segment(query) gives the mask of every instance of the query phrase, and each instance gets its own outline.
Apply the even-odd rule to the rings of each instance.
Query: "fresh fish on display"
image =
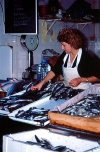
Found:
[[[64,84],[62,83],[59,84],[59,83],[54,87],[54,91],[53,89],[51,96],[50,95],[50,99],[54,98],[56,93],[63,87],[64,87]]]
[[[96,109],[91,109],[91,112],[95,114],[99,114],[98,115],[100,114],[100,110]]]
[[[15,116],[16,118],[23,117],[25,115],[25,111],[23,110],[19,110],[17,114]]]
[[[19,100],[20,99],[20,95],[12,95],[8,97],[10,98],[8,99],[13,100]]]
[[[54,98],[57,102],[58,99],[65,99],[66,100],[73,97],[84,90],[80,89],[72,89],[74,88],[64,86],[64,85],[62,82],[61,84],[59,83],[54,87],[54,91],[53,89],[51,96],[50,95],[50,99]]]
[[[36,121],[42,123],[46,122],[49,118],[48,119],[48,115],[44,115],[46,116],[38,116],[34,117],[34,121]]]
[[[20,108],[20,105],[18,104],[15,104],[11,105],[7,106],[9,105],[7,105],[2,108],[2,110],[8,111],[11,112],[14,110],[17,110],[15,109]]]
[[[12,111],[17,109],[28,104],[32,103],[34,101],[30,99],[26,99],[14,100],[9,99],[1,102],[0,103],[0,110],[9,111],[7,112],[12,112]]]
[[[45,95],[46,96],[51,95],[50,98],[50,99],[54,98],[56,100],[61,99],[65,99],[65,100],[70,98],[74,96],[83,91],[84,90],[79,89],[77,90],[70,87],[65,87],[64,83],[63,82],[63,81],[58,82],[60,81],[53,83],[51,83],[44,85],[40,91],[37,90],[33,91],[29,90],[29,89],[28,87],[28,91],[24,93],[24,94],[19,97],[22,98],[30,98],[35,101],[39,100],[41,97]]]
[[[48,119],[49,121],[48,115],[48,111],[50,110],[46,110],[43,108],[39,108],[41,109],[34,107],[33,107],[29,108],[29,109],[25,111],[26,110],[19,110],[15,116],[15,118],[17,118],[27,120],[39,122],[43,127],[43,123],[47,121]]]
[[[66,113],[67,114],[76,116],[89,117],[93,117],[97,115],[100,115],[100,94],[90,94],[86,96],[78,102],[65,108],[62,112],[62,113]]]
[[[66,93],[67,88],[65,87],[63,88],[61,88],[55,95],[55,100],[57,101],[59,99],[65,99],[67,97],[63,95],[67,94]]]
[[[6,98],[2,99],[0,99],[0,110],[9,111],[7,112],[12,112],[12,111],[17,109],[28,104],[38,100],[43,96],[46,95],[47,97],[50,93],[50,91],[46,90],[45,92],[44,87],[42,90],[38,91],[39,90],[32,91],[28,88],[34,83],[30,83],[26,89],[27,91],[24,93],[20,95],[15,95],[9,96],[9,99],[8,96],[6,100]]]
[[[52,83],[48,83],[43,86],[41,90],[37,90],[33,91],[30,90],[31,85],[35,85],[34,84],[33,82],[29,83],[29,84],[26,88],[26,92],[22,93],[24,94],[18,95],[12,95],[6,98],[2,99],[0,99],[0,110],[2,110],[10,112],[28,104],[38,100],[43,97],[50,96],[50,99],[54,98],[57,102],[58,99],[65,99],[65,100],[70,98],[78,93],[78,90],[74,90],[70,87],[65,87],[63,81],[57,81],[59,82]]]
[[[50,141],[44,138],[39,139],[39,138],[36,134],[35,136],[35,140],[37,141],[25,141],[17,140],[11,137],[9,137],[13,139],[11,140],[14,141],[25,144],[32,145],[30,146],[36,145],[44,149],[49,150],[60,152],[66,151],[67,152],[76,152],[74,150],[70,149],[63,145],[53,146]]]
[[[48,110],[43,109],[39,109],[38,108],[34,109],[31,109],[31,114],[38,115],[43,115],[48,112],[46,111]]]
[[[23,94],[18,97],[21,99],[30,99],[34,100],[34,96],[37,96],[38,90],[33,91],[29,90],[27,91]]]
[[[53,146],[49,140],[43,138],[39,139],[39,136],[38,138],[36,134],[35,137],[35,138],[38,144],[42,146],[41,147],[49,150],[62,152],[66,150],[66,152],[76,152],[74,150],[70,149],[65,146],[61,145],[55,146]]]
[[[30,116],[23,115],[25,116],[21,118],[23,119],[33,121],[35,116],[33,115],[28,115]]]
[[[63,99],[67,100],[69,98],[67,94],[67,92],[69,88],[70,87],[65,87],[65,88],[61,93],[61,99]]]
[[[24,103],[20,104],[14,103],[16,104],[14,104],[10,106],[8,106],[8,111],[11,112],[25,105]]]
[[[43,96],[46,94],[47,94],[47,96],[52,92],[48,90],[44,90],[40,89],[42,90],[38,90],[32,91],[30,90],[26,92],[19,97],[21,99],[32,99],[33,101],[37,101],[38,100]]]

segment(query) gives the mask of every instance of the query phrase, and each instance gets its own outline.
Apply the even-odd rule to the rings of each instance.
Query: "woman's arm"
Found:
[[[70,86],[74,87],[78,86],[81,82],[85,82],[89,83],[87,82],[94,83],[100,82],[100,79],[94,76],[89,76],[91,77],[82,77],[73,79],[69,82]]]
[[[81,82],[86,82],[89,83],[87,82],[94,83],[100,82],[100,79],[94,76],[92,76],[85,78],[81,78]]]
[[[53,71],[50,71],[47,75],[41,82],[36,85],[31,87],[31,89],[32,91],[37,89],[40,90],[44,84],[55,77],[55,75]]]
[[[55,76],[60,74],[61,72],[62,74],[62,69],[63,59],[65,55],[65,52],[63,52],[59,57],[59,58],[56,64],[52,67],[51,66],[51,70],[47,75],[41,82],[36,85],[31,87],[31,90],[36,90],[36,89],[40,90],[44,84],[55,77]]]

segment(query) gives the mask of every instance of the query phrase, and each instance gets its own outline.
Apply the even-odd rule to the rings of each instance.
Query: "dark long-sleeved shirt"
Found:
[[[78,72],[81,78],[82,77],[87,77],[94,76],[98,78],[100,78],[100,59],[98,59],[91,55],[87,52],[82,50],[82,53],[80,61],[77,68]],[[62,74],[62,65],[64,64],[63,61],[64,58],[66,54],[64,51],[60,56],[59,59],[55,65],[51,70],[56,74],[54,75],[58,75]]]

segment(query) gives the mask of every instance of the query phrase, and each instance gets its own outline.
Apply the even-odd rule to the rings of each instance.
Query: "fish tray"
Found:
[[[24,123],[30,124],[36,126],[43,126],[41,127],[48,125],[49,123],[49,119],[46,121],[42,123],[38,121],[34,121],[34,119],[32,120],[20,118],[16,117],[16,114],[18,114],[18,111],[22,111],[22,110],[26,112],[27,111],[31,108],[35,108],[33,107],[40,109],[44,109],[49,111],[55,107],[61,105],[62,102],[63,104],[66,100],[65,99],[61,99],[57,101],[53,100],[55,99],[50,99],[50,96],[47,96],[47,97],[40,99],[39,100],[32,103],[28,105],[22,107],[16,110],[9,114],[8,115],[9,118],[15,121],[18,121]]]
[[[71,115],[62,113],[62,112],[68,105],[72,105],[78,102],[82,99],[89,94],[99,94],[100,96],[100,84],[97,84],[93,85],[88,89],[85,91],[84,91],[72,98],[60,105],[55,107],[55,108],[50,111],[49,111],[48,115],[49,115],[50,124],[53,125],[68,128],[72,128],[72,129],[84,131],[93,133],[100,134],[100,115],[99,115],[96,117],[84,117]]]

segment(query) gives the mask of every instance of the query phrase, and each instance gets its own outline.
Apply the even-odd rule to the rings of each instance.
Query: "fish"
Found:
[[[60,89],[64,87],[64,84],[62,82],[61,84],[57,84],[55,88],[54,89],[54,90],[51,95],[50,98],[50,99],[54,98],[56,94]]]
[[[71,104],[68,108],[67,106],[65,110],[64,108],[63,114],[64,113],[71,115],[86,117],[92,117],[98,115],[100,115],[100,102],[96,96],[99,96],[95,94],[90,94],[86,96],[82,99],[76,103],[72,105]]]

